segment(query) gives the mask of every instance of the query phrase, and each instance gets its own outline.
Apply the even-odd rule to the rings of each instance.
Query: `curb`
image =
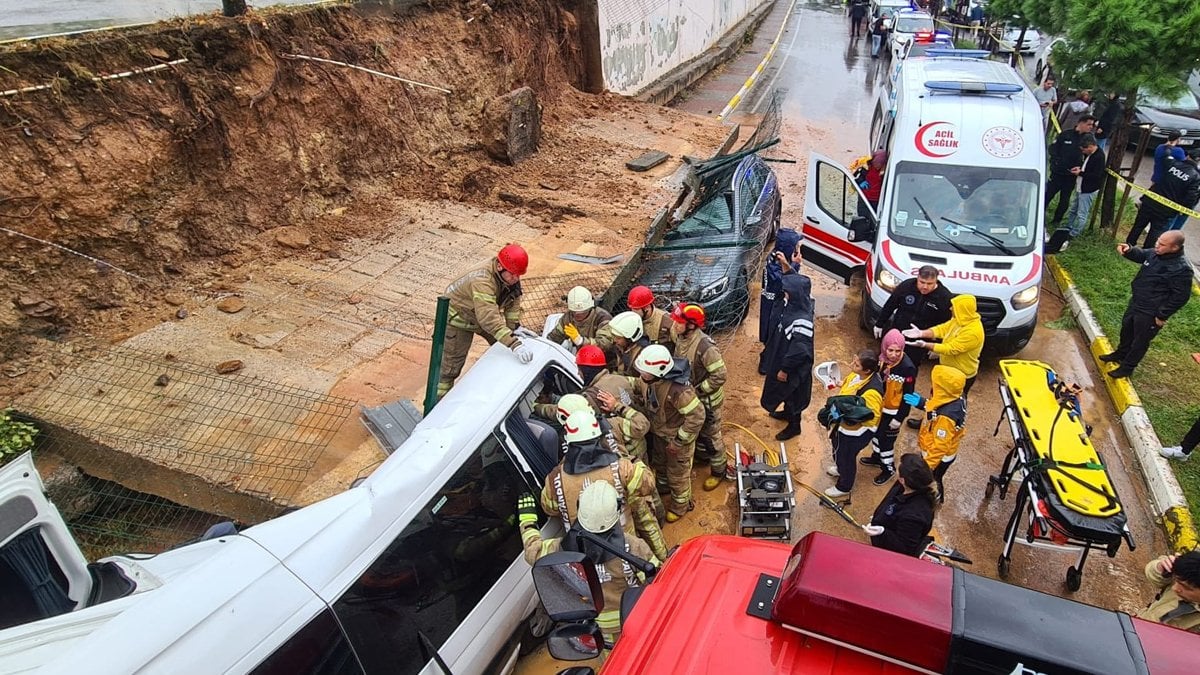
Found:
[[[1198,543],[1197,532],[1181,488],[1166,459],[1159,452],[1163,447],[1155,432],[1136,392],[1128,379],[1115,380],[1104,375],[1112,366],[1099,360],[1099,356],[1112,351],[1112,346],[1100,327],[1086,302],[1078,292],[1070,276],[1054,258],[1047,258],[1045,264],[1059,287],[1067,304],[1089,344],[1091,355],[1120,418],[1122,428],[1131,444],[1135,458],[1149,491],[1153,508],[1160,517],[1170,546],[1175,551],[1181,553],[1195,549]]]
[[[766,54],[739,90],[730,100],[721,112],[717,115],[717,119],[723,121],[737,108],[743,98],[755,85],[759,76],[764,72],[767,66],[772,59],[788,25],[788,20],[794,12],[796,0],[792,0],[785,12],[784,19]]]
[[[774,8],[776,0],[772,0],[760,6],[731,29],[711,47],[703,53],[665,73],[652,83],[632,96],[634,100],[661,105],[667,105],[694,83],[720,65],[732,59],[740,51],[745,36],[758,28]]]

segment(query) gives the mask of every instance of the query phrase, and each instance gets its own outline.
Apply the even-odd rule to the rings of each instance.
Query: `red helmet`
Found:
[[[690,323],[699,328],[703,328],[705,324],[705,314],[703,308],[695,304],[688,303],[676,306],[671,316],[674,321],[682,324],[686,324]]]
[[[606,358],[601,348],[595,345],[588,344],[581,347],[576,355],[576,364],[579,366],[598,366],[602,367],[606,365]]]
[[[529,259],[528,255],[524,248],[517,244],[509,244],[500,249],[497,255],[497,258],[502,269],[517,276],[524,275],[527,270]]]
[[[644,308],[654,303],[654,294],[649,288],[643,285],[633,287],[629,292],[627,299],[627,304],[629,308],[634,310]]]

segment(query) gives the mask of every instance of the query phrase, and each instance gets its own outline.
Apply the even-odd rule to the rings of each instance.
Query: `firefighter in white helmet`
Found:
[[[696,441],[705,421],[705,409],[689,381],[690,367],[685,359],[675,359],[663,345],[650,345],[641,351],[634,364],[640,374],[641,398],[645,403],[654,439],[651,449],[651,465],[658,476],[665,476],[671,497],[667,504],[667,522],[675,522],[692,509],[691,472]]]
[[[561,462],[548,474],[541,496],[541,506],[547,514],[559,516],[568,529],[577,517],[575,508],[580,493],[587,484],[598,481],[611,482],[622,496],[624,521],[631,535],[635,529],[635,521],[629,506],[633,498],[646,498],[655,491],[654,474],[641,462],[635,463],[620,455],[604,436],[596,416],[590,408],[570,413],[563,425],[566,431],[566,451]],[[651,516],[650,520],[657,530],[657,523]]]
[[[567,293],[567,312],[561,315],[556,325],[546,337],[551,341],[559,344],[568,339],[575,350],[585,345],[592,344],[606,350],[611,344],[611,339],[603,329],[613,318],[605,309],[596,306],[592,293],[586,287],[576,286]]]
[[[537,509],[533,495],[525,494],[518,500],[517,511],[526,559],[531,565],[540,557],[562,550],[584,553],[594,563],[602,585],[605,607],[596,620],[607,642],[612,643],[619,637],[621,596],[626,589],[640,586],[645,583],[645,576],[626,561],[606,551],[580,534],[583,530],[601,539],[611,547],[656,565],[661,563],[646,543],[623,527],[619,494],[609,482],[596,480],[583,488],[577,501],[578,520],[562,538],[543,540],[539,531]]]
[[[621,313],[614,317],[605,330],[610,334],[613,346],[612,351],[615,357],[615,372],[621,376],[637,377],[639,374],[634,365],[638,354],[651,343],[644,335],[642,319],[634,312],[628,311]]]

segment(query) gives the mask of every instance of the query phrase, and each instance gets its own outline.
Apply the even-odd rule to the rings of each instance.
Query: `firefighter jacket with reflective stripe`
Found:
[[[631,457],[644,457],[646,452],[646,443],[645,438],[650,429],[650,420],[634,406],[635,381],[631,378],[601,371],[582,392],[588,399],[595,411],[602,411],[596,393],[603,390],[618,400],[615,409],[609,413],[603,413],[608,420],[614,435],[624,454]]]
[[[450,300],[449,324],[461,329],[483,334],[511,348],[519,342],[512,332],[521,322],[521,286],[519,282],[511,286],[504,284],[499,275],[499,265],[497,260],[492,260],[488,265],[470,272],[451,283],[445,292]]]
[[[1152,603],[1145,609],[1138,613],[1137,617],[1145,620],[1157,622],[1194,633],[1200,633],[1200,609],[1195,604],[1182,601],[1173,589],[1174,578],[1168,575],[1164,577],[1157,566],[1166,559],[1165,555],[1149,562],[1145,568],[1146,578],[1161,589]]]
[[[657,379],[651,383],[639,382],[642,387],[642,397],[645,402],[647,415],[650,419],[651,430],[654,435],[683,446],[689,445],[695,442],[704,424],[706,416],[705,409],[695,391],[690,385],[663,379]]]
[[[651,316],[643,321],[644,334],[649,340],[651,344],[659,344],[667,347],[674,355],[675,343],[670,330],[674,322],[668,313],[656,307],[651,310]]]
[[[612,333],[605,329],[612,318],[610,313],[599,307],[594,307],[589,312],[587,317],[582,321],[575,321],[569,311],[562,314],[556,324],[547,337],[551,341],[559,344],[568,339],[564,329],[567,324],[573,324],[583,340],[581,344],[573,346],[577,348],[591,344],[599,347],[603,350],[607,350],[612,344]]]
[[[634,365],[639,354],[646,347],[651,343],[644,337],[636,342],[629,342],[627,348],[622,349],[614,345],[614,351],[616,355],[615,372],[620,375],[635,378],[639,378],[639,372]]]
[[[547,476],[541,496],[541,505],[544,512],[553,516],[561,516],[556,484],[560,479],[567,511],[567,520],[573,524],[576,519],[578,497],[586,485],[596,481],[614,482],[614,471],[612,465],[606,465],[578,474],[568,474],[559,463]],[[630,510],[628,497],[641,496],[648,496],[656,490],[653,473],[641,462],[634,463],[625,458],[620,458],[614,463],[621,482],[619,492],[627,496],[622,506],[627,530],[633,532],[635,523]]]
[[[709,408],[718,408],[723,401],[724,395],[723,387],[727,378],[727,372],[723,358],[713,340],[697,328],[690,336],[675,335],[676,343],[674,355],[687,359],[691,367],[691,383],[704,405]]]

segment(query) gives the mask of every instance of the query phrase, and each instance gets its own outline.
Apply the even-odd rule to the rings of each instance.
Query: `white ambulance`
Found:
[[[955,294],[975,294],[986,331],[987,352],[1002,355],[1015,354],[1028,343],[1036,326],[1042,268],[1044,174],[1046,162],[1039,107],[1015,70],[1004,64],[947,49],[935,56],[905,60],[892,85],[881,92],[872,121],[869,148],[886,150],[888,158],[878,205],[872,206],[843,163],[817,154],[811,156],[806,197],[803,252],[807,262],[846,283],[860,271],[864,277],[862,324],[871,326],[893,288],[926,264],[940,269],[942,282]]]

